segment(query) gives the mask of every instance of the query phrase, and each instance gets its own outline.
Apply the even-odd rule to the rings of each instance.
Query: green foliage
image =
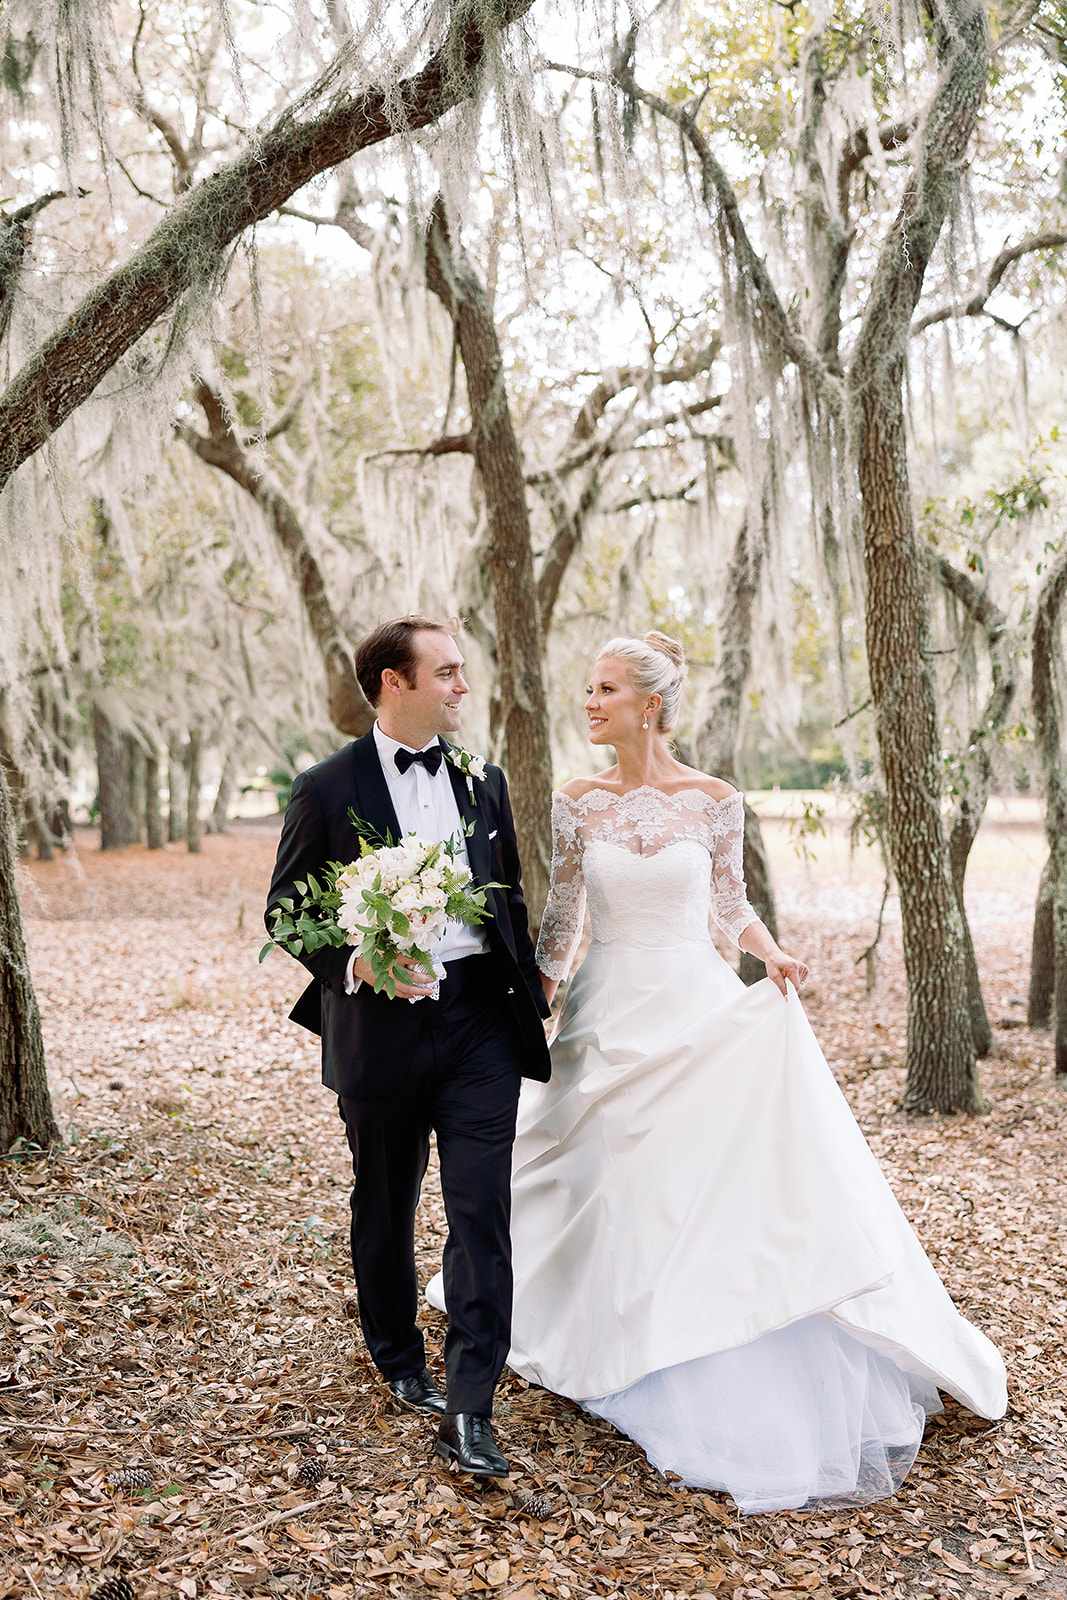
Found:
[[[411,921],[417,911],[431,911],[442,925],[445,918],[476,927],[489,916],[486,904],[487,891],[504,886],[494,883],[473,887],[468,867],[455,861],[458,847],[454,840],[432,843],[410,836],[395,846],[350,810],[349,816],[360,838],[360,863],[328,863],[323,884],[313,876],[295,883],[300,902],[284,897],[270,911],[273,925],[269,941],[261,948],[259,959],[263,961],[276,943],[298,957],[328,947],[354,946],[373,972],[373,990],[395,1000],[397,983],[408,981],[407,967],[414,965],[435,977],[432,945],[438,935],[420,921],[417,930]],[[411,908],[407,913],[393,898],[404,895]]]
[[[806,862],[813,859],[809,841],[818,837],[826,837],[825,821],[826,807],[806,797],[802,802],[801,814],[797,817],[790,817],[788,824],[788,831],[791,845],[796,856]]]

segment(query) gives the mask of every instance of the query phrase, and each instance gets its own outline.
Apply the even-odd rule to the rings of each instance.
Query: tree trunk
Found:
[[[199,812],[200,785],[201,731],[196,725],[189,729],[187,752],[187,805],[185,834],[188,851],[192,853],[200,853],[202,848]]]
[[[129,781],[128,748],[123,738],[100,705],[93,703],[93,731],[96,757],[101,825],[101,851],[127,847],[131,842],[132,832],[129,805]]]
[[[508,771],[524,875],[524,891],[533,924],[539,922],[547,895],[551,860],[551,756],[541,654],[541,634],[523,466],[509,408],[500,347],[487,296],[470,261],[461,249],[453,250],[443,204],[439,196],[433,210],[426,247],[427,283],[450,315],[465,371],[475,458],[485,500],[487,523],[486,558],[495,617],[502,757]]]
[[[902,399],[903,363],[895,363],[880,390],[872,384],[860,398],[859,471],[863,508],[864,552],[868,579],[866,610],[868,664],[886,794],[887,841],[900,895],[908,995],[906,1110],[917,1112],[984,1109],[976,1078],[971,1018],[967,1006],[966,942],[941,817],[941,748],[932,677],[927,661],[928,619],[907,477]]]
[[[38,860],[49,861],[54,860],[54,846],[55,840],[51,829],[42,815],[38,802],[32,797],[26,801],[26,820],[25,824],[27,836],[37,847]]]
[[[236,734],[227,747],[209,823],[209,831],[213,833],[227,833],[228,810],[238,769],[239,750]]]
[[[1053,912],[1054,885],[1052,855],[1046,859],[1041,875],[1034,917],[1027,1017],[1028,1025],[1033,1028],[1048,1028],[1051,1022],[1056,971]]]
[[[983,1058],[989,1055],[993,1042],[992,1031],[985,1006],[972,936],[966,911],[964,894],[966,867],[970,849],[977,826],[972,833],[968,823],[962,825],[958,818],[949,837],[949,854],[953,888],[959,913],[962,933],[965,994],[965,1004],[970,1021],[972,1045],[976,1057]]]
[[[164,836],[160,806],[159,785],[159,758],[154,746],[145,757],[145,815],[147,848],[151,851],[163,848]]]
[[[1032,641],[1032,674],[1031,703],[1035,727],[1035,740],[1043,775],[1046,802],[1045,825],[1050,858],[1046,870],[1051,883],[1052,950],[1054,975],[1051,1014],[1056,1076],[1067,1074],[1067,768],[1063,756],[1054,669],[1061,612],[1067,591],[1067,552],[1058,555],[1042,588],[1035,613]],[[1038,926],[1035,920],[1035,947]]]
[[[961,603],[985,633],[992,674],[992,689],[976,727],[969,733],[959,795],[949,838],[949,849],[952,878],[963,927],[967,1001],[976,1056],[987,1056],[992,1046],[992,1033],[986,1012],[964,898],[964,883],[968,858],[985,811],[993,779],[992,746],[1007,717],[1015,692],[1015,670],[1007,618],[968,575],[958,570],[943,556],[934,556],[933,563],[940,582]]]
[[[0,1151],[6,1152],[20,1137],[44,1148],[59,1139],[48,1086],[40,1017],[27,961],[15,878],[16,866],[14,810],[3,767],[0,762]]]
[[[168,799],[168,825],[167,834],[168,842],[175,843],[184,838],[186,829],[186,813],[185,756],[181,735],[175,730],[168,735],[167,746]]]
[[[140,843],[143,837],[142,820],[145,814],[145,760],[143,747],[133,735],[127,734],[122,737],[125,747],[128,778],[128,812],[130,819],[130,842]]]
[[[176,430],[200,458],[227,474],[253,497],[288,560],[296,581],[305,613],[321,654],[327,676],[329,716],[338,730],[357,738],[374,724],[376,713],[364,696],[355,674],[352,652],[330,602],[323,574],[308,544],[297,511],[267,475],[247,460],[217,395],[203,382],[198,388],[198,398],[209,424],[209,438],[182,424]]]
[[[753,612],[760,585],[765,542],[762,535],[769,509],[766,499],[761,506],[761,535],[752,538],[748,514],[741,523],[727,575],[725,595],[720,617],[720,654],[718,676],[705,700],[696,740],[699,765],[708,771],[736,785],[736,753],[739,741],[743,696],[751,671]],[[778,936],[776,908],[766,852],[757,813],[745,802],[744,871],[748,900],[775,940]],[[749,986],[767,976],[764,963],[742,950],[738,973]]]
[[[286,106],[268,129],[252,134],[242,154],[187,191],[167,213],[138,252],[89,293],[31,357],[0,397],[0,491],[13,473],[91,395],[104,376],[159,318],[170,313],[184,292],[213,281],[236,238],[275,211],[318,174],[383,141],[427,127],[479,91],[485,57],[492,54],[496,35],[529,12],[534,0],[460,0],[453,7],[446,39],[420,70],[389,89],[371,87],[347,94],[343,86],[352,76],[352,64],[343,53],[303,97],[300,111]]]
[[[852,431],[858,472],[867,587],[866,604],[867,653],[879,749],[886,787],[887,838],[900,895],[908,995],[907,1074],[903,1105],[910,1112],[981,1111],[967,992],[966,942],[941,815],[941,744],[933,681],[928,662],[928,612],[912,512],[903,403],[903,386],[909,329],[927,266],[958,188],[959,177],[984,93],[990,49],[987,19],[979,0],[933,0],[930,9],[942,70],[921,130],[919,154],[894,225],[881,250],[858,337],[849,380]]]
[[[775,940],[778,936],[776,909],[768,862],[758,816],[745,801],[745,832],[743,848],[743,866],[748,900]],[[740,951],[739,976],[746,985],[752,985],[767,976],[765,963],[746,951]]]

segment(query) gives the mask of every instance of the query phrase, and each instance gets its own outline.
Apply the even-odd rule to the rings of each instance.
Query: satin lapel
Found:
[[[353,808],[361,819],[367,822],[382,836],[388,835],[394,843],[399,842],[401,831],[385,779],[377,747],[371,731],[353,743],[352,750],[353,780],[356,792],[356,800]]]
[[[488,827],[483,808],[472,804],[466,778],[447,758],[448,745],[442,738],[441,743],[446,753],[446,762],[451,783],[465,828],[473,827],[466,840],[468,859],[475,882],[480,885],[492,880],[491,854]],[[480,787],[484,793],[485,785],[473,780],[476,791]]]

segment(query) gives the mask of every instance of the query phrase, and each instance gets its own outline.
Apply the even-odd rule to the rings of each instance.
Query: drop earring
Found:
[[[642,728],[646,730],[648,729],[647,714],[643,719],[642,724]]]

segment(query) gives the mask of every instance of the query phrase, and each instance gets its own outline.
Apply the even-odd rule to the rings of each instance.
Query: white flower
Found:
[[[418,912],[422,904],[423,896],[417,885],[408,882],[399,886],[391,897],[392,908],[397,911],[409,917]]]
[[[485,781],[485,758],[454,746],[449,746],[446,752],[447,759],[465,778],[471,803],[476,805],[474,790],[474,780]]]

